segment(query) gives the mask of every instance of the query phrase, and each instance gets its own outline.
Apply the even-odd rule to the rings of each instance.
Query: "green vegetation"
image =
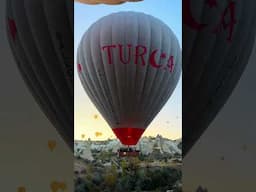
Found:
[[[75,180],[75,192],[86,192],[91,191],[95,192],[99,191],[108,192],[128,192],[157,191],[166,191],[171,189],[175,192],[180,192],[182,188],[176,184],[181,182],[181,169],[165,166],[141,166],[142,162],[139,158],[129,158],[116,158],[118,165],[112,163],[110,166],[104,167],[95,166],[96,164],[86,162],[86,175],[83,177],[77,177]]]
[[[182,185],[181,184],[181,168],[182,160],[181,153],[170,145],[171,141],[167,141],[164,146],[165,139],[158,137],[157,139],[153,138],[146,138],[146,142],[154,144],[148,149],[140,153],[138,157],[117,157],[116,148],[107,146],[109,141],[94,142],[94,147],[87,146],[90,150],[93,160],[91,161],[87,159],[75,158],[75,168],[74,172],[75,188],[75,192],[165,192],[169,190],[173,192],[181,192]],[[170,151],[166,150],[168,146],[169,146]],[[181,148],[181,145],[177,146]]]

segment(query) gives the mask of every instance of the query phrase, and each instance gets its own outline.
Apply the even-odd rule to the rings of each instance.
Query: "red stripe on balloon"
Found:
[[[8,24],[10,32],[11,35],[13,40],[15,40],[17,32],[17,29],[16,24],[14,20],[9,18],[8,20]]]
[[[123,128],[114,128],[112,129],[115,134],[119,140],[120,140],[123,145],[136,145],[139,140],[141,137],[141,136],[145,130],[146,129],[138,128],[125,128],[121,127]]]

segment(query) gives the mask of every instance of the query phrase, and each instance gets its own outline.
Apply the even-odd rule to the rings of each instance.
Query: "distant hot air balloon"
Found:
[[[49,140],[48,143],[48,147],[52,152],[54,150],[57,144],[55,140]]]
[[[26,188],[22,186],[23,187],[18,187],[17,192],[26,192]]]
[[[241,75],[245,68],[252,50],[255,38],[256,26],[256,1],[252,0],[245,1],[237,0],[210,0],[206,1],[196,0],[183,0],[183,40],[184,44],[183,51],[183,89],[182,116],[183,120],[182,124],[183,130],[183,155],[185,156],[204,131],[212,121],[225,103],[239,80]]]
[[[8,0],[7,2],[7,33],[9,38],[9,42],[17,63],[20,72],[24,80],[40,107],[72,150],[73,150],[73,112],[74,114],[73,105],[73,43],[73,2],[66,0]]]
[[[110,5],[121,4],[127,2],[135,2],[144,1],[142,0],[75,0],[75,1],[87,4],[102,4],[100,3],[104,4],[108,4]]]
[[[60,191],[65,191],[67,188],[67,186],[65,182],[53,181],[52,181],[50,185],[52,192],[56,192],[62,190]]]
[[[102,136],[102,133],[100,132],[95,132],[95,136],[98,137]]]
[[[87,94],[108,123],[115,134],[124,145],[135,145],[138,141],[145,130],[170,97],[178,82],[181,72],[181,51],[178,40],[169,27],[158,19],[146,14],[133,12],[119,12],[104,17],[92,25],[84,35],[79,45],[77,59],[79,76],[82,84]]]

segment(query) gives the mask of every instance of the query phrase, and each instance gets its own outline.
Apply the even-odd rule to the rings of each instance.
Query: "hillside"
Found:
[[[116,139],[104,141],[75,141],[74,151],[75,159],[75,165],[74,169],[75,176],[76,192],[99,191],[127,191],[125,192],[134,191],[164,191],[177,192],[181,191],[181,140],[169,140],[159,135],[156,137],[143,137],[135,147],[141,152],[138,157],[117,157],[117,150],[123,145]]]

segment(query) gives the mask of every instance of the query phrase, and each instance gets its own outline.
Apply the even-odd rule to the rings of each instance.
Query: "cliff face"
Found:
[[[136,149],[140,150],[142,155],[149,155],[156,154],[156,153],[161,156],[166,156],[181,155],[182,152],[180,147],[182,142],[181,139],[177,140],[170,140],[159,135],[156,137],[142,137],[136,146]],[[103,141],[75,141],[74,148],[74,153],[75,157],[79,157],[83,159],[91,161],[94,160],[92,153],[93,152],[111,152],[116,153],[119,148],[123,146],[122,145],[119,140],[115,139],[111,140]]]

